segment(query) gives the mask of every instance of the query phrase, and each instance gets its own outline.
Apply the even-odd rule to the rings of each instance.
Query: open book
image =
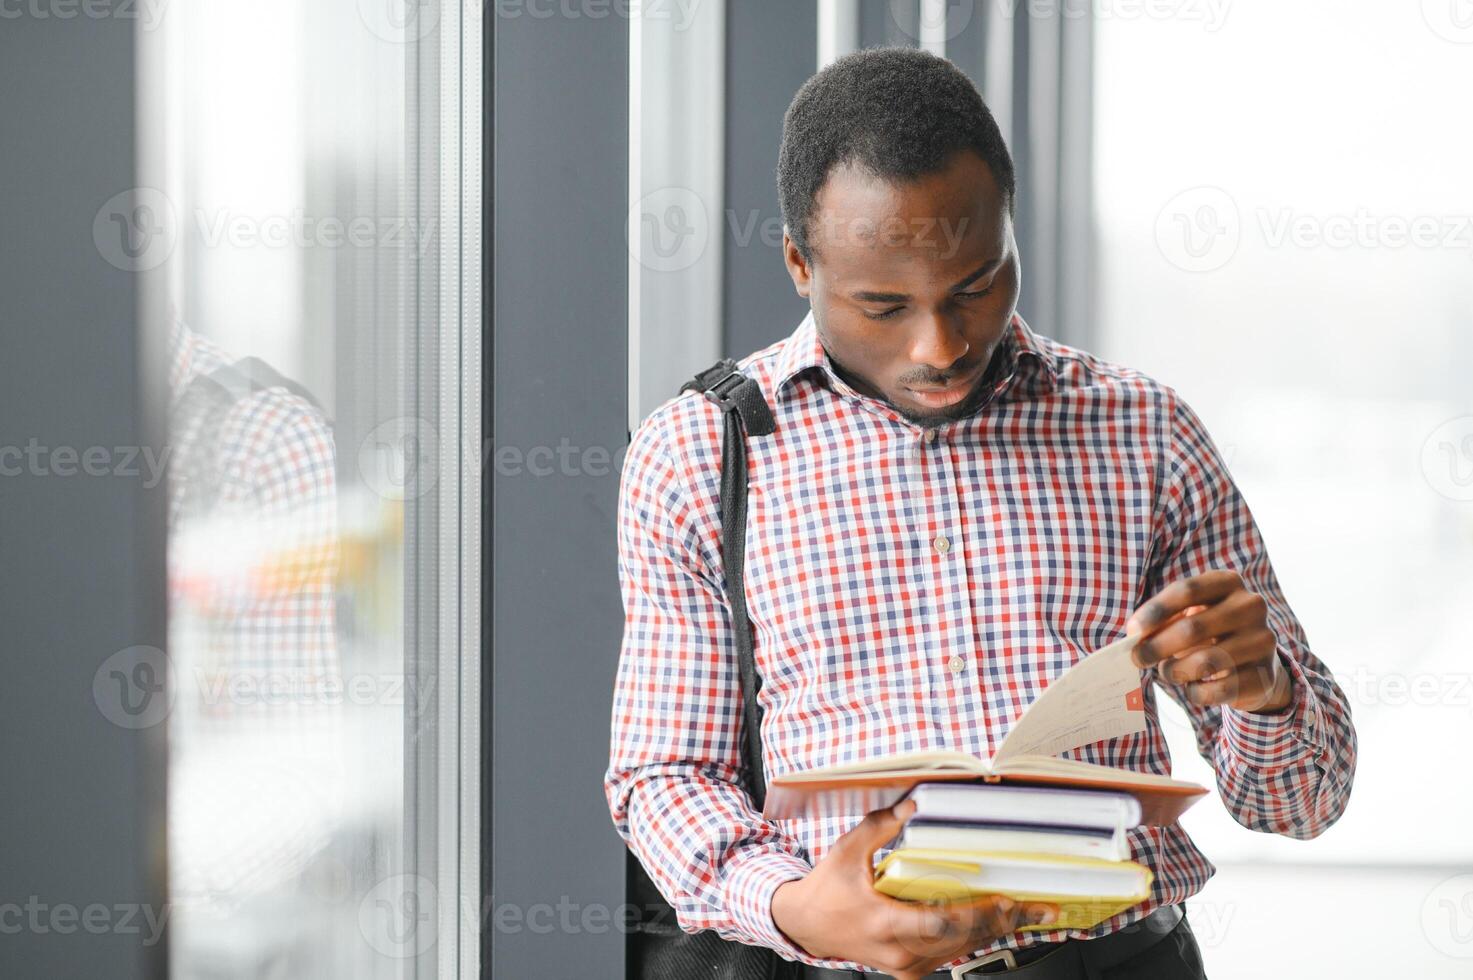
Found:
[[[1048,686],[1017,720],[989,761],[956,751],[932,751],[896,755],[777,776],[769,785],[763,813],[769,819],[827,816],[854,816],[896,804],[918,783],[978,780],[1107,789],[1130,793],[1141,802],[1143,825],[1169,825],[1207,791],[1196,784],[1160,776],[1054,757],[1061,751],[1146,730],[1140,670],[1130,658],[1139,636],[1130,636],[1094,652]]]

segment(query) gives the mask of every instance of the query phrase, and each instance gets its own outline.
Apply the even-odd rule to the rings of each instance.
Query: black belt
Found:
[[[1003,974],[1016,980],[1078,980],[1112,968],[1138,955],[1158,943],[1181,923],[1184,913],[1179,905],[1166,905],[1158,908],[1144,918],[1121,929],[1091,940],[1072,939],[1056,942],[1044,942],[1018,948],[1000,950],[962,968],[937,971],[935,977],[961,978]],[[861,972],[804,966],[803,980],[868,980],[873,974]]]

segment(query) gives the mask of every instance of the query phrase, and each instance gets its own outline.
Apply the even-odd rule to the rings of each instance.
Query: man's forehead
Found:
[[[996,254],[1006,243],[1010,224],[1008,212],[985,165],[979,159],[974,166],[956,164],[944,171],[913,180],[890,180],[850,166],[837,169],[818,195],[808,234],[816,251],[855,253],[880,250],[907,250],[957,256],[966,250],[963,245],[974,242]]]
[[[825,267],[831,277],[848,280],[917,274],[958,283],[988,263],[1000,264],[1012,253],[1010,224],[1005,215],[1001,223],[987,223],[966,215],[958,219],[917,217],[897,222],[875,221],[833,222],[827,229],[817,228],[813,236],[816,263]]]

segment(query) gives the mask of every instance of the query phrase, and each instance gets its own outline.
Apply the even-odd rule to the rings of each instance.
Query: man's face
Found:
[[[943,170],[910,183],[891,183],[846,165],[831,172],[817,196],[810,229],[811,262],[784,236],[785,260],[799,294],[810,299],[819,336],[838,374],[858,392],[881,399],[914,423],[933,427],[973,413],[985,396],[982,379],[1015,311],[1020,289],[1020,268],[1007,204],[986,164],[974,152],[958,152]]]

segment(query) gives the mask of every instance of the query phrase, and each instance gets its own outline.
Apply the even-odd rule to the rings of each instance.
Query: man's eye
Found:
[[[865,316],[873,320],[885,320],[893,317],[903,310],[904,306],[898,306],[887,310],[879,312],[871,312],[867,310],[863,311]]]
[[[963,292],[956,293],[957,298],[970,299],[983,297],[988,295],[994,290],[990,285],[987,289]]]

